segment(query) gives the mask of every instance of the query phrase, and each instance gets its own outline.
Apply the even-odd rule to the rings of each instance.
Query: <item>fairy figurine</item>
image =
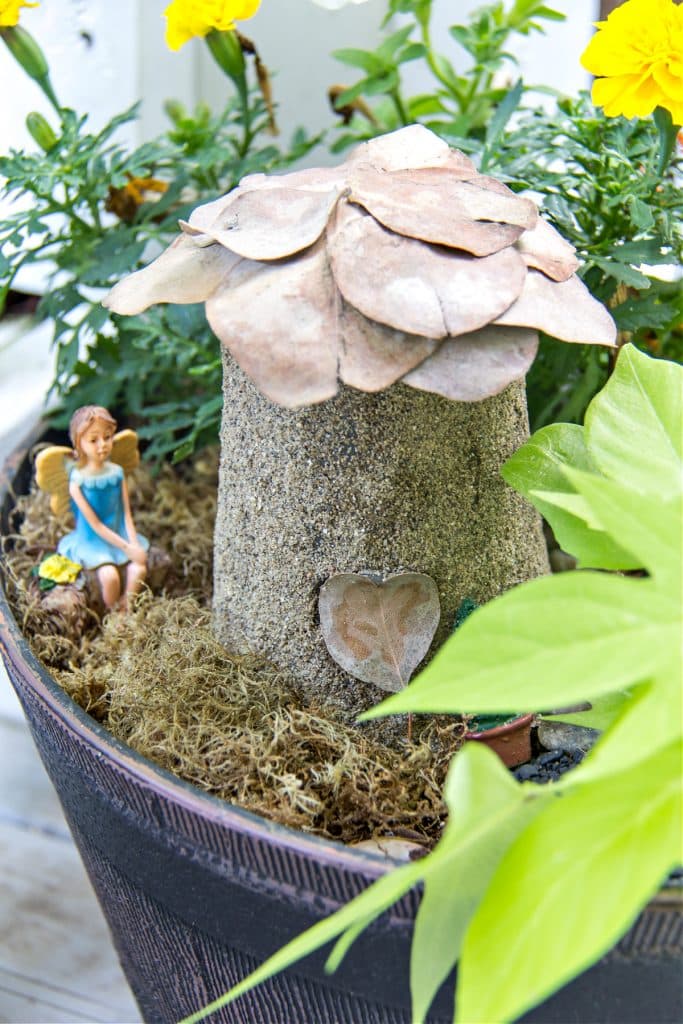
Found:
[[[60,540],[57,551],[82,567],[96,572],[105,606],[110,610],[118,606],[125,608],[129,598],[141,588],[146,576],[149,541],[136,531],[131,511],[126,475],[139,464],[137,436],[133,430],[116,431],[116,421],[104,407],[84,406],[75,411],[70,422],[69,433],[73,449],[55,445],[40,452],[36,459],[36,479],[38,486],[50,493],[52,511],[59,515],[71,507],[75,518],[75,529]],[[122,588],[122,568],[125,581]]]

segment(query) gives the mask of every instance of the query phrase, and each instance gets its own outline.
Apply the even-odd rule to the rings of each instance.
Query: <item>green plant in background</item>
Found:
[[[683,294],[678,280],[662,279],[661,267],[679,268],[683,260],[683,203],[679,183],[682,164],[675,145],[683,83],[676,70],[683,11],[670,0],[655,0],[656,14],[647,0],[630,0],[601,25],[583,58],[584,65],[602,77],[595,83],[593,101],[608,104],[604,114],[583,94],[578,99],[558,98],[549,109],[524,109],[527,88],[520,78],[514,86],[497,85],[503,71],[512,82],[515,60],[505,49],[513,33],[543,32],[543,20],[561,20],[565,16],[539,2],[491,3],[474,12],[467,23],[451,26],[450,35],[467,50],[472,65],[462,73],[433,49],[430,31],[432,0],[390,0],[387,16],[402,13],[409,22],[374,51],[344,50],[335,54],[343,63],[364,69],[366,75],[345,92],[334,91],[336,103],[346,122],[333,150],[412,121],[420,121],[454,145],[470,153],[483,171],[493,171],[516,191],[531,191],[548,219],[574,244],[583,263],[579,273],[595,296],[610,305],[623,341],[631,341],[652,354],[679,361],[683,358]],[[604,384],[614,364],[610,354],[588,346],[560,346],[542,335],[539,354],[526,381],[532,429],[556,420],[581,422],[589,401]],[[401,85],[401,66],[409,61],[420,61],[434,80],[434,91],[410,98]],[[609,82],[621,66],[633,72],[627,83],[616,87],[616,97],[627,95],[627,101],[613,100]],[[652,53],[638,43],[643,37],[651,41]]]
[[[415,924],[410,971],[414,1021],[422,1021],[439,987],[458,961],[455,1022],[488,1024],[512,1021],[601,957],[620,937],[681,858],[681,603],[683,589],[680,521],[683,499],[683,367],[648,357],[629,344],[621,350],[614,374],[589,406],[585,427],[558,423],[534,435],[506,464],[503,475],[547,516],[562,542],[586,568],[524,583],[472,613],[412,684],[363,716],[368,719],[395,712],[500,713],[508,708],[511,692],[521,712],[593,701],[593,710],[573,717],[604,732],[581,765],[548,785],[516,782],[490,751],[469,743],[454,758],[444,792],[450,816],[441,842],[424,858],[389,872],[341,910],[292,941],[223,998],[186,1020],[194,1023],[312,951],[337,939],[326,968],[334,970],[358,934],[419,881],[425,889]],[[647,576],[596,572],[589,569],[645,570]]]
[[[595,296],[610,306],[623,341],[629,339],[653,354],[676,360],[683,358],[683,298],[679,282],[659,278],[661,267],[679,267],[683,261],[683,201],[675,174],[681,170],[680,157],[670,161],[666,175],[659,173],[659,133],[654,121],[609,118],[592,106],[586,93],[575,100],[562,100],[552,112],[525,112],[511,129],[500,135],[491,149],[489,167],[506,178],[515,190],[529,189],[540,196],[544,213],[576,248],[582,263],[579,274]],[[609,355],[590,353],[587,346],[561,347],[545,339],[527,382],[531,421],[536,428],[554,420],[581,421],[588,402],[605,382],[611,367]]]
[[[336,51],[333,55],[345,65],[363,70],[364,76],[349,88],[334,93],[335,108],[342,114],[347,127],[330,148],[336,152],[365,139],[418,121],[447,140],[484,137],[496,110],[508,93],[508,86],[496,80],[502,71],[517,64],[516,58],[505,49],[511,36],[543,31],[543,21],[563,21],[565,16],[539,0],[514,0],[508,8],[501,0],[487,5],[472,14],[469,22],[451,25],[449,32],[453,41],[466,52],[462,62],[470,64],[466,70],[458,70],[453,61],[434,50],[431,33],[433,0],[389,0],[385,22],[397,15],[403,15],[408,23],[383,40],[375,50],[347,49]],[[401,68],[405,63],[421,60],[432,77],[433,87],[429,92],[406,97],[401,78]],[[537,86],[535,91],[552,91]]]
[[[54,420],[64,427],[74,409],[83,404],[98,403],[145,423],[138,432],[150,442],[146,458],[154,460],[173,453],[176,460],[217,437],[220,409],[221,366],[219,353],[201,306],[158,309],[134,318],[111,317],[99,302],[102,295],[120,276],[162,249],[176,232],[177,221],[203,200],[209,200],[229,190],[246,174],[286,166],[309,150],[314,141],[299,132],[286,152],[265,138],[274,126],[265,70],[256,57],[258,82],[252,84],[242,47],[253,56],[253,47],[233,30],[208,32],[207,45],[233,83],[236,93],[217,116],[201,103],[193,113],[172,102],[167,105],[171,126],[160,138],[130,151],[115,139],[118,129],[135,118],[135,107],[110,120],[97,134],[87,131],[87,118],[61,106],[56,99],[43,54],[28,32],[15,24],[0,30],[11,53],[51,98],[57,117],[50,121],[34,111],[27,116],[27,127],[39,148],[32,152],[13,151],[0,159],[3,196],[24,202],[0,221],[0,313],[15,277],[24,267],[43,261],[56,268],[53,283],[39,304],[39,314],[53,320],[56,363],[53,387],[61,401]]]

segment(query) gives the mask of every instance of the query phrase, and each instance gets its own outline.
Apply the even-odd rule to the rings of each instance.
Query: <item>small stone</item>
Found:
[[[600,734],[598,730],[562,722],[542,720],[539,724],[537,733],[539,742],[547,751],[564,750],[579,750],[585,753],[593,746]]]
[[[382,856],[393,862],[406,863],[424,856],[426,851],[425,847],[418,843],[403,839],[391,837],[379,837],[381,838],[370,839],[351,844],[355,849]]]
[[[534,780],[538,774],[537,766],[532,762],[527,763],[522,765],[515,770],[514,774],[518,781],[522,782]]]
[[[555,750],[548,751],[540,755],[537,759],[538,764],[545,767],[561,759],[563,752],[562,750],[557,749]]]

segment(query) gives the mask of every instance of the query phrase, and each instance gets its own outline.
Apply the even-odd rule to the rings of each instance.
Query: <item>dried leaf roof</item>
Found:
[[[365,391],[378,391],[398,381],[457,400],[472,401],[494,394],[526,373],[537,351],[537,329],[567,341],[614,345],[616,333],[612,318],[575,275],[578,264],[573,247],[539,216],[536,206],[495,179],[478,173],[473,162],[422,126],[414,125],[359,145],[341,165],[270,176],[259,174],[247,177],[230,194],[196,208],[174,243],[153,263],[117,284],[104,303],[115,312],[132,315],[157,302],[204,302],[212,329],[264,394],[285,407],[300,407],[333,398],[341,382]]]

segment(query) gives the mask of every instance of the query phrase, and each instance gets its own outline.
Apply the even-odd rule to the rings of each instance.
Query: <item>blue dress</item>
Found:
[[[123,538],[128,539],[125,523],[122,490],[124,475],[122,467],[114,463],[106,463],[102,471],[96,475],[85,474],[75,466],[70,471],[69,482],[78,484],[84,497],[101,522]],[[79,508],[72,500],[71,505],[75,518],[75,529],[60,540],[57,551],[85,568],[95,568],[105,564],[124,565],[130,561],[124,552],[99,536],[88,523]],[[148,540],[138,533],[137,540],[146,551],[149,546]]]

